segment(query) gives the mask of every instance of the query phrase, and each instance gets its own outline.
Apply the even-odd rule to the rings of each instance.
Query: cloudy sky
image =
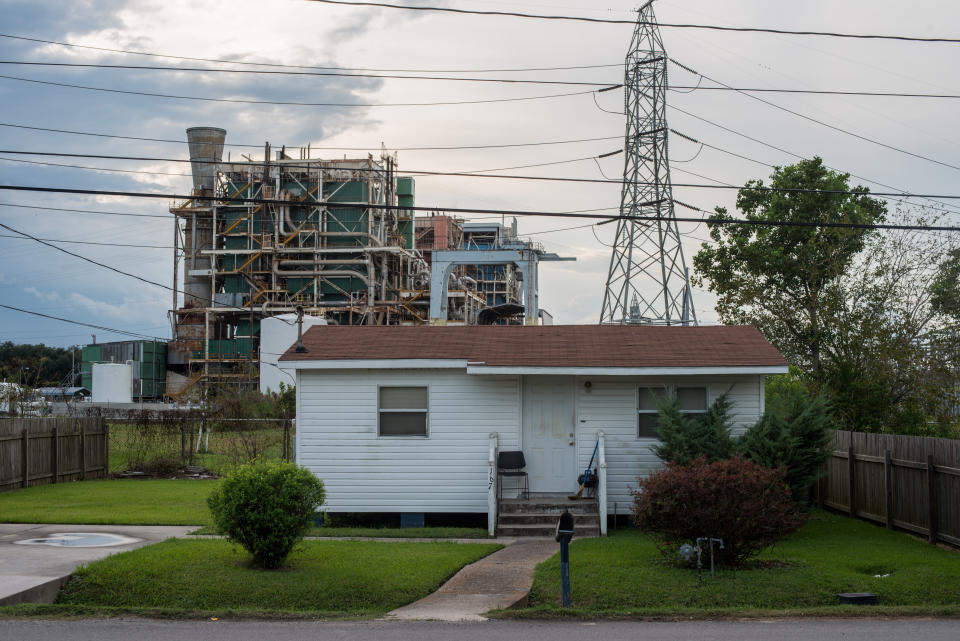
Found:
[[[46,67],[8,64],[19,61],[232,68],[229,64],[185,61],[47,44],[29,38],[112,49],[274,64],[443,72],[476,77],[619,84],[631,26],[413,12],[287,0],[268,3],[236,0],[1,0],[0,76],[0,184],[185,194],[190,185],[188,165],[167,162],[16,156],[10,150],[186,159],[186,145],[41,131],[29,127],[181,141],[189,126],[210,125],[227,129],[230,154],[257,152],[264,144],[313,147],[315,156],[357,155],[342,148],[462,147],[609,138],[584,142],[485,149],[399,151],[400,170],[468,171],[543,164],[502,173],[589,178],[620,177],[623,156],[594,161],[593,157],[622,148],[624,123],[621,91],[507,102],[434,106],[327,107],[231,103],[142,96],[40,84],[28,80],[184,96],[287,102],[368,104],[448,102],[541,96],[584,91],[579,86]],[[853,182],[884,191],[877,183],[917,193],[958,193],[957,170],[842,133],[838,129],[955,166],[960,142],[956,100],[766,94],[761,97],[824,124],[818,124],[739,94],[704,89],[669,92],[668,125],[710,146],[670,139],[673,183],[741,185],[799,157],[822,156],[828,165],[857,175]],[[960,45],[836,39],[664,28],[663,37],[669,56],[697,71],[732,86],[957,94]],[[109,271],[0,229],[0,303],[161,338],[169,335],[170,292]],[[145,245],[149,248],[58,243],[60,247],[151,280],[171,283],[173,226],[167,201],[0,191],[0,223],[45,239]],[[957,38],[960,9],[950,1],[920,0],[910,5],[884,0],[811,1],[730,0],[721,4],[705,0],[657,0],[659,21]],[[542,266],[540,302],[560,323],[595,323],[598,319],[615,226],[583,227],[586,221],[552,218],[521,218],[520,232],[577,261]],[[427,176],[416,178],[418,206],[560,211],[619,206],[617,185]],[[121,339],[116,335],[0,309],[0,340],[61,345]],[[579,0],[452,0],[425,3],[453,7],[632,19],[636,3],[614,0],[592,4]],[[734,191],[677,185],[674,197],[704,209],[733,204]],[[688,260],[706,236],[705,226],[684,222],[680,227]],[[695,289],[697,313],[704,322],[716,322],[712,297]],[[671,84],[696,86],[697,77],[671,65]],[[593,68],[549,71],[479,71],[584,66]],[[87,169],[28,163],[22,160],[99,168]]]

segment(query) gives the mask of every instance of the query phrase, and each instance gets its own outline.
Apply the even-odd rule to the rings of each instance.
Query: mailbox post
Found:
[[[572,515],[567,510],[559,517],[556,533],[556,540],[560,543],[561,559],[561,585],[562,589],[561,606],[565,608],[571,606],[571,592],[569,570],[569,544],[574,532],[574,520]]]

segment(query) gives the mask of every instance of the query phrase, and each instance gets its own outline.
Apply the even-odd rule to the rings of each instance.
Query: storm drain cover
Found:
[[[44,545],[62,547],[102,547],[122,545],[138,542],[140,539],[109,533],[74,532],[76,533],[56,533],[44,538],[38,538],[16,541],[15,544],[30,545]]]

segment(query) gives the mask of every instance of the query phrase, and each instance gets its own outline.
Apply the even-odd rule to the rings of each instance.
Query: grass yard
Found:
[[[879,596],[880,608],[859,607],[859,612],[866,613],[883,611],[920,614],[960,614],[960,553],[939,548],[897,532],[826,512],[817,512],[803,528],[763,555],[750,569],[719,570],[715,579],[709,577],[709,559],[702,586],[698,585],[696,570],[667,566],[649,538],[633,530],[614,531],[607,539],[585,539],[572,542],[570,566],[573,608],[564,613],[591,616],[709,616],[764,614],[848,614],[857,608],[837,606],[837,592],[873,592]],[[537,567],[529,609],[507,613],[503,616],[539,616],[560,614],[559,558],[555,556]]]
[[[284,569],[269,571],[248,568],[248,556],[242,549],[222,540],[176,539],[109,557],[79,569],[59,597],[58,603],[84,611],[90,608],[154,608],[175,616],[178,611],[191,612],[253,614],[296,613],[313,616],[376,616],[428,595],[462,567],[503,547],[495,544],[416,543],[385,543],[370,541],[305,541],[291,554]]]
[[[60,523],[150,525],[205,525],[212,522],[205,500],[219,481],[187,480],[97,480],[36,486],[10,492],[0,493],[0,522],[17,523]]]
[[[334,527],[316,527],[309,530],[305,536],[326,538],[327,537],[382,538],[440,538],[483,539],[488,537],[487,529],[480,528],[454,527],[391,528]],[[218,533],[214,526],[206,526],[190,533],[196,535],[217,535]]]

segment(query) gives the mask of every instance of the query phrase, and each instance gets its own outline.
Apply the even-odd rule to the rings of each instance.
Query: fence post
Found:
[[[938,511],[936,485],[936,473],[932,454],[927,454],[927,461],[928,506],[929,533],[928,538],[929,542],[933,544],[937,542],[938,517]]]
[[[289,430],[290,426],[289,421],[285,420],[283,423],[283,436],[282,459],[284,462],[289,461],[289,447],[288,449]]]
[[[892,457],[891,452],[888,448],[884,453],[884,468],[885,490],[886,522],[886,526],[889,530],[894,528],[893,507],[893,494],[892,471]]]
[[[110,473],[109,456],[110,446],[109,429],[109,425],[105,420],[101,419],[103,421],[102,426],[102,438],[104,453],[104,461],[103,478],[108,478]]]
[[[185,422],[181,421],[180,427],[181,435],[181,465],[186,465],[186,458],[187,442],[186,427]]]
[[[25,422],[25,426],[23,432],[22,451],[23,449],[22,462],[23,473],[22,482],[22,487],[25,488],[29,486],[29,422]]]
[[[856,495],[855,472],[855,452],[852,445],[848,447],[848,464],[849,486],[849,500],[848,498],[849,514],[849,518],[856,518],[856,507],[855,503]]]
[[[51,483],[55,484],[57,481],[59,473],[59,454],[58,450],[59,442],[59,434],[58,429],[55,425],[52,429],[51,454]]]
[[[86,473],[86,421],[82,420],[79,420],[80,434],[80,479],[85,481]]]

